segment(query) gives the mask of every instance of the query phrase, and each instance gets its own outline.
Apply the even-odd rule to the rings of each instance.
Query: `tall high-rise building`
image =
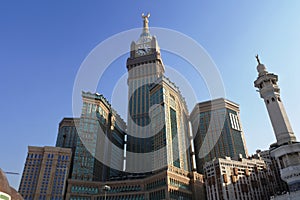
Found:
[[[148,20],[149,15],[145,16],[143,14],[144,23],[143,30],[138,40],[131,43],[130,56],[127,60],[128,80],[128,99],[129,99],[127,124],[128,124],[127,150],[126,171],[131,172],[137,172],[152,171],[149,167],[151,164],[151,156],[150,152],[153,152],[153,138],[150,134],[150,126],[151,120],[149,115],[150,103],[150,85],[158,78],[163,76],[165,69],[160,55],[160,50],[156,38],[149,33]],[[145,159],[145,162],[139,162],[141,155],[150,157],[149,159]]]
[[[196,157],[197,170],[199,173],[203,173],[203,167],[206,162],[210,161],[215,158],[221,158],[225,156],[232,157],[238,157],[240,153],[245,159],[248,155],[241,123],[240,118],[240,114],[239,105],[231,101],[222,98],[214,100],[198,103],[194,108],[190,115],[190,121],[191,121],[194,138],[195,153]]]
[[[19,189],[19,193],[22,195],[25,200],[31,200],[54,199],[63,200],[65,192],[67,180],[69,172],[71,160],[71,149],[66,148],[52,147],[42,147],[28,146],[28,153]]]
[[[87,92],[82,92],[83,104],[79,125],[77,128],[78,136],[74,158],[74,162],[72,174],[72,179],[91,181],[104,181],[114,176],[119,176],[123,170],[124,160],[124,147],[125,143],[124,141],[126,126],[125,122],[121,118],[112,108],[106,99],[101,95],[96,93],[94,94]]]
[[[127,60],[128,78],[128,95],[129,99],[127,124],[128,126],[125,137],[121,138],[124,142],[124,161],[126,157],[123,176],[105,181],[98,181],[92,178],[87,179],[85,178],[78,179],[78,175],[86,177],[84,172],[91,174],[95,168],[91,168],[91,171],[86,171],[88,167],[80,165],[86,156],[80,152],[86,152],[83,146],[77,144],[75,158],[76,159],[72,177],[68,182],[67,198],[74,199],[95,199],[104,200],[107,196],[107,199],[139,199],[143,200],[162,199],[173,199],[196,200],[204,198],[204,181],[203,176],[195,171],[195,162],[191,164],[191,157],[194,157],[193,152],[193,144],[188,121],[188,112],[186,104],[178,88],[168,79],[164,75],[164,66],[161,58],[160,51],[156,38],[150,34],[148,23],[149,14],[143,17],[143,30],[139,38],[136,42],[132,42],[130,50],[130,56]],[[81,122],[100,121],[95,118],[89,117],[91,112],[97,113],[97,105],[102,104],[108,114],[109,107],[106,102],[93,94],[89,94],[83,93],[83,107],[80,122],[79,136],[81,133],[89,133],[86,135],[96,135],[91,138],[94,143],[88,142],[95,150],[91,156],[97,157],[97,153],[104,151],[109,151],[111,147],[104,148],[101,150],[96,147],[102,142],[97,135],[95,129],[81,130],[86,124]],[[111,189],[105,196],[101,189],[105,185],[109,185]],[[119,154],[112,153],[107,155],[114,156],[118,159],[122,160]],[[110,131],[109,127],[103,123],[103,130]],[[110,124],[108,115],[107,113],[104,118]],[[109,134],[100,138],[104,140]]]
[[[277,83],[278,81],[278,76],[272,73],[269,73],[264,65],[260,63],[258,56],[256,56],[258,63],[257,67],[258,75],[257,79],[254,82],[254,86],[259,89],[260,96],[263,98],[272,124],[277,143],[273,145],[270,151],[271,156],[275,158],[280,168],[280,173],[283,180],[287,182],[290,191],[300,191],[300,143],[296,141],[296,138],[294,134],[286,112],[280,95],[280,89]]]
[[[191,171],[189,145],[189,134],[188,111],[185,101],[176,85],[167,78],[163,76],[158,79],[155,83],[150,86],[150,105],[153,109],[149,112],[152,120],[150,131],[155,134],[153,138],[153,157],[152,161],[154,169],[158,170],[167,166],[173,166],[187,171]]]

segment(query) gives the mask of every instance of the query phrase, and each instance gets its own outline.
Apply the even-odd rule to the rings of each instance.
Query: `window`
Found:
[[[280,96],[279,98],[278,96],[278,101],[281,102]]]

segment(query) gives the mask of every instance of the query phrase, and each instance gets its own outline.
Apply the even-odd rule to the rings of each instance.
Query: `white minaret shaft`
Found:
[[[267,108],[269,116],[270,117],[274,132],[277,140],[277,144],[280,145],[296,142],[296,138],[294,134],[286,113],[284,106],[280,97],[280,89],[277,84],[278,80],[278,76],[272,73],[269,73],[264,65],[260,63],[258,56],[256,56],[258,63],[257,69],[258,73],[258,77],[254,83],[254,86],[258,88],[261,98],[263,98]]]

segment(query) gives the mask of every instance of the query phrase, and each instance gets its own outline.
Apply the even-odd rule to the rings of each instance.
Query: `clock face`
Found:
[[[137,51],[136,49],[136,54],[140,56],[145,55],[149,53],[151,49],[149,45],[147,44],[141,44],[140,46],[139,44]]]

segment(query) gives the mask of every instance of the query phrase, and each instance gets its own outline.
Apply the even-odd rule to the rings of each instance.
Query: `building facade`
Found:
[[[271,171],[273,173],[274,181],[277,184],[274,184],[274,187],[275,195],[279,195],[280,194],[285,193],[288,191],[288,187],[287,183],[282,180],[280,174],[280,169],[277,162],[276,163],[276,159],[270,155],[270,150],[266,150],[262,151],[261,150],[257,150],[255,155],[251,156],[254,158],[260,159],[264,160],[267,166]],[[271,146],[270,148],[272,148]]]
[[[74,157],[76,148],[78,135],[77,131],[76,126],[79,127],[80,118],[63,118],[63,119],[59,124],[58,133],[56,143],[56,147],[66,148],[70,148],[72,151],[71,163],[69,172],[68,176],[70,179],[73,169]]]
[[[90,181],[105,181],[114,176],[120,176],[120,174],[124,169],[124,154],[125,136],[126,124],[116,112],[112,108],[108,101],[103,96],[97,93],[84,92],[82,93],[83,105],[79,125],[77,128],[78,132],[78,136],[74,158],[74,162],[72,174],[72,179]]]
[[[130,56],[127,60],[128,80],[127,79],[128,87],[128,113],[127,122],[128,126],[127,153],[126,171],[134,173],[139,173],[143,174],[153,170],[151,162],[152,161],[153,143],[153,135],[151,132],[150,128],[151,119],[149,115],[150,103],[150,85],[158,79],[158,78],[163,76],[165,69],[161,57],[160,50],[156,38],[149,33],[148,20],[149,15],[145,16],[143,14],[143,30],[138,40],[131,43],[130,52]],[[150,157],[149,159],[145,159],[145,162],[139,162],[141,155]]]
[[[277,83],[278,81],[278,76],[272,73],[269,73],[264,65],[260,63],[258,56],[256,56],[258,63],[257,67],[258,75],[257,79],[254,82],[254,86],[258,89],[261,98],[263,98],[268,112],[277,142],[272,147],[270,150],[271,157],[274,157],[280,169],[281,179],[288,183],[290,192],[300,191],[300,143],[296,141],[295,133],[294,134],[286,112],[280,95],[280,89]]]
[[[150,86],[150,105],[153,109],[150,112],[152,122],[151,125],[151,133],[156,133],[153,138],[153,159],[152,157],[153,168],[157,170],[169,166],[173,166],[187,171],[191,171],[191,155],[189,145],[189,134],[188,111],[185,101],[176,85],[167,78],[163,76]]]
[[[66,148],[52,147],[42,147],[28,146],[28,152],[20,185],[19,192],[25,200],[59,199],[60,200],[65,199],[64,196],[66,188],[66,184],[69,172],[71,160],[71,149]]]
[[[203,175],[197,173],[195,163],[191,164],[191,157],[195,157],[192,150],[193,146],[192,137],[189,127],[187,106],[177,86],[164,76],[164,66],[160,54],[160,50],[155,37],[150,35],[148,24],[148,16],[143,16],[144,25],[142,33],[137,41],[131,43],[130,56],[127,60],[128,78],[128,127],[124,138],[119,130],[121,154],[114,152],[113,147],[103,143],[105,138],[109,138],[110,132],[118,127],[111,128],[113,123],[118,117],[112,120],[114,114],[110,112],[111,108],[108,102],[100,95],[88,93],[83,93],[83,106],[78,133],[86,136],[91,134],[90,141],[77,140],[85,145],[77,143],[72,177],[68,182],[67,198],[72,199],[143,199],[147,200],[172,199],[196,200],[205,198],[204,183]],[[106,159],[118,159],[114,162],[124,161],[123,171],[119,171],[115,176],[108,179],[94,179],[99,171],[106,176],[109,172],[96,167],[95,163]],[[86,123],[94,124],[99,123],[104,133],[99,133],[99,129]],[[87,151],[85,146],[89,146],[92,150],[89,154],[88,162],[85,163]],[[104,185],[110,186],[111,190],[106,192],[102,190]],[[126,124],[119,126],[122,130],[126,130]],[[97,111],[100,107],[103,113]],[[104,155],[99,157],[99,153]]]
[[[63,118],[59,125],[58,133],[55,147],[70,148],[72,148],[72,152],[74,151],[75,153],[75,150],[77,142],[78,132],[77,134],[76,124],[79,125],[80,119],[81,118]]]
[[[190,115],[190,120],[192,125],[192,129],[194,141],[197,169],[198,173],[203,173],[203,167],[206,162],[210,161],[215,158],[219,158],[227,156],[232,158],[237,157],[240,153],[245,159],[248,155],[244,136],[240,119],[239,109],[239,105],[231,101],[222,98],[214,100],[198,103],[194,108]]]
[[[147,177],[143,178],[119,180],[118,181],[96,182],[90,182],[75,180],[69,180],[69,181],[66,199],[75,200],[81,199],[86,200],[158,200],[165,199],[172,200],[176,200],[180,199],[185,200],[193,200],[191,199],[200,200],[205,199],[204,183],[203,176],[195,172],[189,173],[176,167],[170,167],[169,170],[164,170]],[[110,190],[105,193],[103,190],[104,185],[110,185]]]
[[[206,163],[204,167],[206,181],[205,181],[207,197],[208,200],[239,200],[243,199],[256,200],[265,200],[270,198],[270,196],[274,195],[276,182],[274,182],[274,176],[271,170],[267,168],[267,166],[263,160],[259,159],[246,159],[241,157],[237,160],[234,160],[229,157],[224,158],[218,158]]]

